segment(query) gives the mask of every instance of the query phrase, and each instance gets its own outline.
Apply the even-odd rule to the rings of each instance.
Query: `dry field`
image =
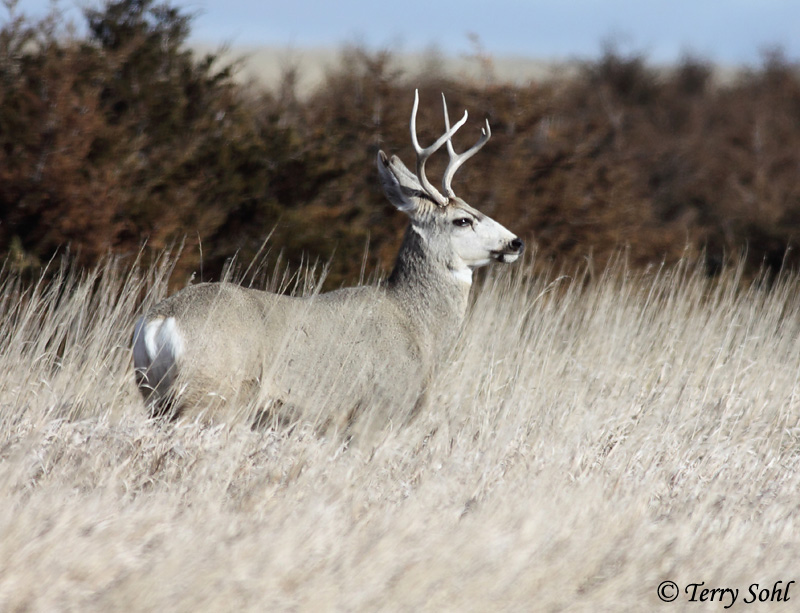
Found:
[[[800,580],[800,420],[800,278],[789,274],[765,290],[740,280],[735,269],[712,281],[684,266],[633,274],[619,264],[610,271],[533,277],[530,261],[476,282],[473,307],[461,340],[435,382],[431,407],[408,426],[388,430],[373,444],[356,446],[318,436],[309,425],[255,432],[244,424],[157,423],[147,419],[133,381],[128,343],[133,320],[143,303],[163,296],[170,261],[145,271],[109,263],[91,273],[64,272],[59,281],[27,288],[6,273],[0,296],[0,611],[496,611],[720,611],[733,597],[691,602],[688,584],[740,589],[734,608],[748,610],[749,586]],[[800,588],[795,582],[779,601],[756,603],[751,610],[796,610]],[[669,579],[680,589],[675,603],[663,604],[656,588]]]
[[[345,60],[347,56],[360,46],[353,44],[340,47],[287,47],[263,45],[259,46],[235,46],[227,48],[212,44],[195,42],[190,47],[200,55],[208,53],[219,55],[223,63],[241,61],[241,68],[236,77],[245,81],[251,80],[268,89],[278,90],[287,71],[295,71],[297,93],[304,97],[311,94],[324,84],[327,75]],[[392,55],[391,67],[407,75],[419,75],[428,79],[435,76],[448,77],[467,82],[496,82],[520,85],[549,79],[557,75],[564,77],[575,73],[578,62],[573,60],[535,59],[522,56],[491,56],[477,48],[474,54],[457,56],[447,55],[434,49],[419,53],[387,49]]]
[[[434,48],[424,52],[406,52],[388,47],[384,51],[391,53],[391,66],[402,74],[425,79],[438,78],[451,78],[463,83],[504,84],[520,87],[557,78],[575,78],[583,60],[576,58],[532,58],[524,56],[493,55],[483,50],[477,40],[472,53],[463,55],[448,55]],[[353,50],[363,48],[356,44],[344,45],[340,48],[330,47],[253,46],[239,45],[228,47],[197,41],[191,44],[192,50],[201,55],[209,53],[219,56],[222,62],[241,62],[237,78],[274,90],[279,88],[287,71],[294,71],[296,91],[300,96],[307,96],[317,90],[325,81],[327,75],[344,61]],[[732,83],[744,72],[740,66],[722,64],[712,66],[712,81],[719,85]],[[674,67],[667,64],[657,65],[657,69],[667,73]]]

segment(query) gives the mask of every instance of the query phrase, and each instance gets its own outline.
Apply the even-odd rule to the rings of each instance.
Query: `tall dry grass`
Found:
[[[690,603],[683,590],[672,605],[657,600],[656,587],[664,580],[740,589],[739,607],[750,585],[797,579],[799,550],[798,503],[800,327],[799,277],[790,273],[770,283],[743,283],[734,269],[714,281],[683,265],[632,274],[621,261],[608,270],[534,276],[532,262],[484,277],[474,291],[474,303],[460,341],[434,383],[429,408],[408,426],[389,430],[371,447],[356,447],[316,435],[310,426],[254,432],[245,424],[160,423],[148,420],[133,382],[128,345],[132,322],[143,305],[163,297],[172,259],[145,270],[109,261],[90,273],[63,268],[53,283],[27,285],[6,273],[0,295],[0,611],[442,610],[463,611],[512,610],[571,611],[720,610],[720,602]],[[791,603],[764,603],[757,610],[790,610]]]

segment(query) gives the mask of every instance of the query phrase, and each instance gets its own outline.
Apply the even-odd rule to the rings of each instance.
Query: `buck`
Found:
[[[488,119],[475,146],[458,155],[451,144],[454,133],[467,121],[468,113],[451,127],[443,94],[445,131],[432,145],[422,149],[417,138],[416,121],[420,97],[416,92],[410,122],[411,139],[416,153],[416,173],[411,172],[398,157],[379,151],[376,162],[383,191],[393,205],[411,218],[389,279],[377,285],[352,287],[305,297],[289,297],[227,283],[201,283],[186,288],[155,306],[137,321],[132,341],[136,382],[153,415],[192,416],[246,398],[293,416],[307,415],[340,429],[348,429],[367,404],[382,422],[400,420],[414,413],[437,366],[454,344],[466,314],[474,269],[493,262],[515,262],[523,251],[523,242],[514,234],[455,195],[451,183],[458,168],[486,144],[491,135]],[[427,159],[445,144],[450,158],[442,178],[443,193],[433,186],[424,172]]]

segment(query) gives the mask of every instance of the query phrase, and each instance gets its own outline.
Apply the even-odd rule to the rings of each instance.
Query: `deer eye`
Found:
[[[472,219],[468,218],[458,218],[453,220],[452,224],[458,227],[468,227],[472,225]]]

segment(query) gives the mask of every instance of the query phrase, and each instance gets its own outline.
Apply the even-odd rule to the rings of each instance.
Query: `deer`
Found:
[[[428,147],[420,147],[416,125],[420,94],[416,91],[410,121],[411,142],[416,153],[416,172],[411,172],[396,155],[389,157],[381,149],[377,156],[378,175],[386,198],[410,219],[391,273],[384,281],[300,297],[283,295],[224,282],[192,284],[157,304],[139,318],[134,327],[132,349],[136,383],[153,418],[167,415],[173,419],[218,413],[222,408],[245,398],[255,406],[268,407],[258,415],[284,414],[282,419],[310,418],[338,431],[349,431],[366,406],[374,407],[372,424],[399,423],[420,411],[437,367],[454,345],[466,317],[474,270],[492,262],[513,263],[524,252],[523,240],[455,195],[451,182],[457,170],[484,146],[492,134],[487,118],[478,140],[469,150],[456,154],[451,138],[467,121],[468,111],[452,127],[443,93],[445,132]],[[440,192],[426,176],[425,162],[444,145],[449,157]]]

